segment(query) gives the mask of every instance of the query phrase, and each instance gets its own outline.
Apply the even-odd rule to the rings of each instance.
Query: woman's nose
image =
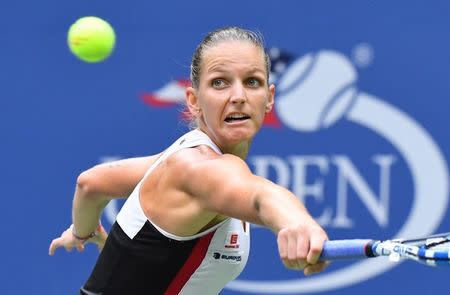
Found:
[[[232,89],[230,100],[233,103],[243,103],[247,100],[244,86],[239,84],[240,85],[234,85]]]

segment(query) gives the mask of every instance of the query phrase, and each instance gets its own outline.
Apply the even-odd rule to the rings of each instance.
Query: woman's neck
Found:
[[[221,151],[222,153],[227,154],[232,154],[244,160],[245,160],[248,154],[252,141],[253,140],[248,140],[240,142],[236,144],[228,145],[224,145],[219,142],[213,137],[209,135],[207,131],[203,130],[202,131],[202,127],[197,129],[201,131],[207,135]]]
[[[236,145],[234,145],[230,147],[225,147],[222,149],[221,147],[222,152],[225,153],[232,154],[244,160],[245,160],[248,154],[251,143],[251,141],[245,141],[247,142],[242,142]]]

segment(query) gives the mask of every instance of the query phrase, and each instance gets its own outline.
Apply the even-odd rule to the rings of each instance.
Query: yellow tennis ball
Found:
[[[100,18],[92,16],[84,17],[79,19],[69,27],[67,42],[71,52],[79,58],[84,61],[93,63],[102,61],[111,55],[114,48],[116,39],[114,30],[108,22]]]

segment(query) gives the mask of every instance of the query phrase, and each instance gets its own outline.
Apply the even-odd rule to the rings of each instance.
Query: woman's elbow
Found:
[[[100,194],[99,190],[98,189],[97,180],[95,174],[91,169],[81,172],[77,178],[76,185],[76,189],[79,195],[87,198],[95,196]]]

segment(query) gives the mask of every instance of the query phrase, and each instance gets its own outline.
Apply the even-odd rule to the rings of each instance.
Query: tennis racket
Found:
[[[432,266],[445,265],[450,265],[450,232],[448,233],[443,233],[415,239],[406,240],[400,239],[381,241],[366,239],[334,240],[325,242],[323,250],[320,259],[322,261],[329,261],[343,259],[357,259],[381,256],[388,256],[393,261],[398,261],[403,258],[411,259],[424,264]]]

